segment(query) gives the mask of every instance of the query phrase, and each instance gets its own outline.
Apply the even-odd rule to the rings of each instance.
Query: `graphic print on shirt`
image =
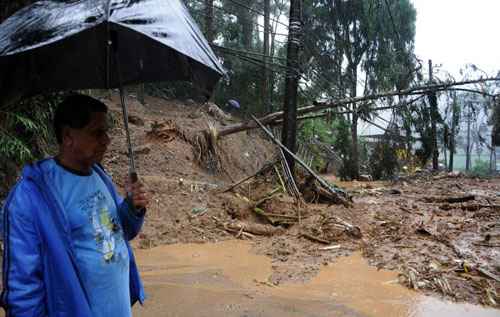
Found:
[[[94,235],[98,250],[102,253],[103,259],[107,262],[115,261],[117,256],[115,252],[117,244],[120,243],[123,238],[121,233],[121,229],[116,218],[111,215],[108,207],[108,203],[104,194],[99,190],[80,202],[80,206],[82,210],[89,218],[89,220],[92,225],[94,231]]]

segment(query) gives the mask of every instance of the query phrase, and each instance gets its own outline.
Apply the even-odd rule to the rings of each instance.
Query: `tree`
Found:
[[[369,0],[308,0],[304,19],[310,40],[304,45],[313,47],[304,51],[306,66],[312,68],[306,73],[317,78],[311,90],[314,92],[318,91],[322,97],[337,98],[346,96],[355,97],[360,93],[364,95],[376,93],[382,89],[404,89],[409,85],[414,74],[413,46],[415,31],[416,11],[409,0],[389,0],[385,1]],[[351,178],[357,178],[359,174],[358,129],[358,120],[371,113],[362,114],[359,104],[353,104],[347,107],[353,112],[348,117],[351,129],[351,152],[349,160],[352,164],[351,171]]]
[[[205,32],[206,38],[209,43],[213,43],[215,34],[214,29],[214,0],[205,0]]]

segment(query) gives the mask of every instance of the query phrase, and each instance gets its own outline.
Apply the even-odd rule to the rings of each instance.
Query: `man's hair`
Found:
[[[62,142],[62,131],[65,126],[75,129],[81,129],[90,123],[92,113],[107,113],[107,106],[100,101],[89,96],[80,94],[72,94],[65,98],[57,107],[54,118],[54,129],[57,141],[60,145]]]

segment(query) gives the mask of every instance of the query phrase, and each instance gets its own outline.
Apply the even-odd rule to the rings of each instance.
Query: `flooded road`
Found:
[[[282,284],[276,287],[267,281],[273,267],[269,257],[252,254],[251,243],[234,240],[211,244],[183,244],[163,246],[147,250],[137,250],[136,255],[144,282],[148,299],[143,307],[138,306],[134,307],[134,316],[144,317],[171,316],[356,316],[374,316],[417,317],[430,316],[451,317],[462,316],[481,317],[500,316],[500,310],[489,309],[474,305],[450,303],[418,294],[403,287],[396,282],[397,273],[377,269],[368,265],[361,255],[356,253],[350,257],[340,258],[337,262],[323,267],[318,275],[306,284]]]

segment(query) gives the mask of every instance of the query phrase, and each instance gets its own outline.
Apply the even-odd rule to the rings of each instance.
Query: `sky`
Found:
[[[425,61],[425,67],[428,59],[432,59],[433,64],[442,64],[442,68],[457,76],[459,73],[459,69],[467,63],[473,63],[491,76],[495,76],[500,69],[500,0],[411,0],[417,11],[415,50],[417,57]]]

